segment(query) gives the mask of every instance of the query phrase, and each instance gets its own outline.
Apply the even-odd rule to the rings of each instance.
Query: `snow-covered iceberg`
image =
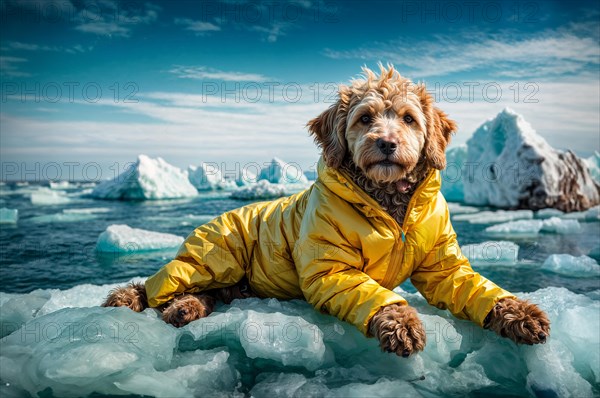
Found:
[[[196,187],[199,191],[218,189],[234,189],[238,187],[236,181],[228,180],[224,179],[219,169],[215,164],[206,163],[202,163],[198,166],[189,165],[187,172],[190,183]]]
[[[296,165],[288,163],[278,158],[273,158],[271,162],[265,167],[261,171],[258,177],[259,180],[266,180],[271,183],[276,184],[308,184],[308,180],[300,168]]]
[[[103,232],[99,235],[96,246],[96,250],[102,252],[132,252],[143,251],[160,250],[176,248],[182,244],[184,240],[182,237],[170,234],[144,230],[130,227],[126,225],[120,225],[116,224],[110,226]]]
[[[594,155],[590,156],[590,157],[585,159],[585,162],[588,168],[590,174],[595,181],[600,183],[600,153],[597,151],[595,151]]]
[[[161,158],[153,159],[145,155],[140,155],[135,163],[130,166],[126,171],[111,180],[102,182],[94,188],[91,194],[94,198],[105,199],[135,200],[156,199],[165,199],[191,197],[198,195],[197,189],[189,182],[187,174],[178,168],[169,164]]]
[[[524,220],[512,221],[488,227],[485,230],[488,234],[496,236],[535,236],[541,231],[559,234],[569,234],[580,233],[581,227],[577,220],[566,220],[555,217],[550,217],[552,218],[541,220]]]
[[[442,182],[441,191],[446,199],[446,200],[451,201],[464,202],[464,197],[463,168],[467,155],[467,146],[463,144],[459,146],[447,149],[446,154],[447,166],[442,172]]]
[[[272,199],[284,196],[286,195],[286,190],[283,184],[273,184],[266,180],[260,180],[258,183],[240,188],[231,192],[231,198],[242,200],[251,200]]]
[[[534,210],[545,208],[554,208],[568,212],[585,210],[600,203],[600,186],[592,179],[586,163],[570,151],[563,152],[552,148],[531,126],[523,117],[507,107],[494,118],[487,121],[477,129],[467,143],[467,158],[463,169],[464,201],[469,204],[489,205],[501,208],[526,208]]]
[[[471,264],[475,266],[498,265],[515,265],[518,260],[519,246],[513,242],[503,241],[488,241],[482,243],[465,245],[461,248],[462,254],[468,258]]]
[[[152,308],[138,314],[124,308],[84,307],[97,305],[114,285],[96,286],[86,285],[64,291],[40,290],[27,294],[0,294],[0,320],[8,333],[0,342],[0,375],[4,396],[42,396],[51,391],[53,396],[67,397],[95,395],[205,396],[301,397],[320,396],[490,396],[594,397],[600,382],[600,301],[559,288],[551,287],[518,296],[539,303],[552,321],[552,333],[546,345],[519,346],[467,321],[457,319],[430,305],[419,295],[398,290],[419,312],[427,333],[427,345],[422,353],[406,359],[382,352],[374,339],[367,339],[352,326],[314,310],[307,302],[252,299],[234,301],[231,305],[218,305],[214,313],[179,329],[164,323]],[[9,309],[20,308],[25,315],[18,319]]]
[[[548,257],[542,265],[542,269],[548,271],[568,276],[577,277],[584,277],[589,278],[596,277],[600,277],[600,265],[593,259],[585,255],[577,257],[567,254],[553,254]]]
[[[18,220],[18,209],[17,209],[0,208],[0,224],[16,224]]]

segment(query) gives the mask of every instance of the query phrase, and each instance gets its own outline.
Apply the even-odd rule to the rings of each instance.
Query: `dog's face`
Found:
[[[391,67],[388,69],[382,68],[380,76],[365,68],[365,79],[353,81],[350,87],[340,86],[338,101],[326,111],[308,123],[309,129],[323,150],[325,161],[331,167],[338,168],[346,155],[350,157],[369,179],[383,183],[398,183],[399,190],[407,190],[414,181],[410,181],[410,174],[421,160],[427,162],[430,167],[441,169],[445,167],[445,149],[456,126],[444,113],[433,107],[433,100],[423,85],[414,85],[409,80],[402,77]]]

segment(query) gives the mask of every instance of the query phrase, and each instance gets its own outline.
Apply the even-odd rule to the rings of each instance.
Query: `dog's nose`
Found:
[[[546,334],[542,332],[539,332],[538,335],[538,337],[541,342],[545,342],[546,338]]]
[[[391,155],[396,149],[397,148],[397,144],[396,143],[391,141],[387,141],[381,138],[380,138],[376,140],[376,144],[377,146],[383,154],[387,155]]]

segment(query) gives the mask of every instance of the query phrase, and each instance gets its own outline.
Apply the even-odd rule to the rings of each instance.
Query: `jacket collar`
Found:
[[[376,201],[350,179],[345,173],[327,166],[322,156],[321,156],[318,162],[318,180],[322,182],[325,186],[335,194],[344,200],[354,205],[364,212],[367,217],[372,217],[374,212],[387,214]],[[417,212],[427,203],[436,196],[441,187],[441,176],[439,171],[433,168],[417,188],[411,201],[413,204],[411,209],[407,209],[406,219],[410,224],[415,218],[415,212]]]

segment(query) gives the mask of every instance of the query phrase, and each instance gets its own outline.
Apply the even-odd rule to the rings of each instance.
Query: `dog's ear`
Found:
[[[457,126],[455,122],[447,117],[445,113],[437,108],[433,105],[434,101],[430,94],[426,91],[425,86],[421,85],[418,88],[421,100],[423,111],[425,115],[427,126],[427,132],[424,150],[425,157],[430,166],[436,169],[441,170],[446,167],[446,161],[445,150],[450,141],[452,134],[457,130]]]
[[[350,96],[350,88],[341,84],[339,88],[339,96],[338,101],[317,117],[308,122],[307,126],[317,145],[322,148],[325,162],[329,167],[338,168],[341,164],[347,151],[347,147],[345,133],[347,122],[348,105]]]

